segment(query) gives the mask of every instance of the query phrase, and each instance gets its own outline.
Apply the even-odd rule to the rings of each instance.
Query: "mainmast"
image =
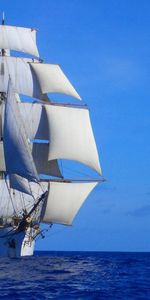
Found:
[[[2,115],[3,117],[3,104],[6,99],[6,93],[4,92],[0,92],[0,141],[3,142],[3,137],[2,126],[3,122],[2,117],[3,119]],[[5,14],[3,11],[2,18],[2,25],[5,25]],[[6,55],[6,51],[5,49],[1,49],[1,54],[0,54],[1,56],[5,56]],[[5,174],[2,170],[0,173],[0,178],[3,179],[5,178]],[[1,68],[4,73],[4,66],[2,62],[1,67]]]
[[[0,92],[0,103],[1,101],[0,106],[5,99],[6,95],[6,93],[5,92]],[[5,14],[3,11],[2,18],[2,25],[5,25]],[[6,50],[5,49],[1,49],[1,56],[6,56]],[[4,65],[1,65],[1,68],[4,73]],[[1,133],[1,141],[2,139],[2,131]],[[2,123],[2,118],[1,121]],[[1,127],[2,129],[2,126]]]

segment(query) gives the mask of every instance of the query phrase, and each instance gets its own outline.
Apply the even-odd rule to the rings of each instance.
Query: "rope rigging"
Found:
[[[11,196],[11,191],[8,184],[8,183],[5,175],[5,181],[6,185],[10,198],[12,206],[14,210],[15,215],[17,213],[14,205],[12,195]]]

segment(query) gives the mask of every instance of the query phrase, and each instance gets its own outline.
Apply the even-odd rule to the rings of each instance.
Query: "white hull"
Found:
[[[16,233],[12,226],[4,228],[0,228],[0,256],[5,257],[15,257],[28,256],[32,256],[34,251],[35,240],[31,238],[35,236],[36,231],[32,228],[29,228],[25,231],[23,231]]]

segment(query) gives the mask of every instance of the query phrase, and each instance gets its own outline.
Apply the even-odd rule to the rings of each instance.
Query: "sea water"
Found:
[[[115,300],[120,299],[126,300],[129,299],[150,299],[150,253],[135,253],[81,252],[36,252],[33,257],[25,257],[18,259],[0,258],[0,299],[23,299],[34,299],[66,299],[111,299]]]

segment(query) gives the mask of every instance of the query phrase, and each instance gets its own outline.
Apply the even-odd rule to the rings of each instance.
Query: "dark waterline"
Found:
[[[119,299],[150,299],[150,253],[137,253],[101,252],[56,252],[35,252],[34,257],[26,257],[18,259],[0,258],[0,298],[3,299],[61,299]]]

